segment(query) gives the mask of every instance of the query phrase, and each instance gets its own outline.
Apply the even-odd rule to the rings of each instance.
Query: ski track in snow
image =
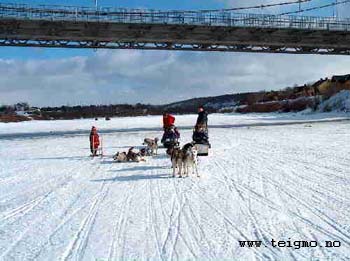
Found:
[[[199,171],[202,177],[173,178],[170,161],[163,149],[159,149],[159,155],[152,157],[141,163],[113,163],[112,154],[132,146],[140,146],[144,138],[160,136],[155,127],[149,124],[149,130],[110,132],[103,135],[106,157],[89,158],[88,137],[83,135],[53,136],[19,139],[3,138],[0,150],[0,260],[163,260],[350,260],[350,178],[349,174],[350,160],[350,122],[338,122],[275,126],[259,126],[259,119],[249,119],[257,126],[234,128],[215,128],[210,131],[212,147],[210,156],[199,158]],[[340,241],[342,245],[338,248],[319,247],[299,249],[272,247],[272,240],[313,240],[323,245],[326,240]],[[259,248],[240,248],[237,240],[260,240],[266,245]],[[191,130],[183,130],[182,135],[182,144],[191,139]],[[132,129],[137,128],[137,121],[125,124]],[[181,120],[187,124],[185,115]],[[236,116],[231,115],[233,123]],[[40,149],[36,148],[39,141]]]
[[[88,214],[82,223],[78,231],[74,237],[74,239],[67,249],[64,254],[60,259],[65,261],[69,259],[72,255],[72,259],[76,260],[80,260],[84,253],[86,246],[88,237],[90,233],[92,227],[95,221],[98,210],[101,203],[104,199],[108,193],[108,189],[106,189],[106,185],[104,181],[101,187],[100,191],[95,199],[92,204]]]

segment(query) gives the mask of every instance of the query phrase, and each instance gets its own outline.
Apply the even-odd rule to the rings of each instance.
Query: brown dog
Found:
[[[149,150],[151,155],[157,155],[158,147],[158,143],[159,139],[157,138],[154,139],[146,138],[145,137],[143,145],[147,145],[147,149]]]

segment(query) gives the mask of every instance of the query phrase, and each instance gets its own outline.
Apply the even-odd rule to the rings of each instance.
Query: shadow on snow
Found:
[[[147,175],[136,175],[122,176],[118,176],[111,178],[99,179],[91,180],[91,182],[125,182],[143,180],[150,180],[163,179],[167,179],[171,178],[171,175],[169,174],[159,174],[155,175],[153,174],[149,175],[145,174]]]

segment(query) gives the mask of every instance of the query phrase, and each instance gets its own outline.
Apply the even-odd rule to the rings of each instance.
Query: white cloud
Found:
[[[99,51],[92,56],[73,57],[65,59],[47,60],[0,60],[0,73],[4,76],[0,78],[0,103],[8,104],[20,101],[27,101],[35,105],[47,105],[117,103],[127,102],[132,103],[141,102],[158,104],[195,97],[250,91],[277,89],[296,84],[300,84],[334,74],[342,74],[349,73],[350,63],[350,57],[340,56],[294,55],[260,54],[228,53],[171,52],[161,51],[134,51],[121,50],[117,51]]]

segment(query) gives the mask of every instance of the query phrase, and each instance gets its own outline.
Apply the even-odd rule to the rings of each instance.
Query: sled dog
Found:
[[[166,154],[171,157],[172,153],[174,149],[174,147],[169,147],[168,149],[167,147]]]
[[[142,148],[140,151],[141,158],[142,157],[151,156],[151,152],[148,147],[144,147],[146,148]]]
[[[199,177],[200,176],[198,172],[198,164],[197,155],[198,153],[196,148],[193,143],[188,143],[183,146],[182,151],[183,157],[182,161],[183,167],[182,165],[183,170],[183,174],[186,176],[189,176],[189,172],[191,168],[192,174],[196,173],[197,177]]]
[[[144,161],[144,160],[141,156],[141,152],[137,153],[133,151],[134,147],[131,147],[128,152],[126,156],[127,156],[127,161],[137,162]]]
[[[176,173],[176,169],[178,168],[178,173],[179,177],[182,177],[182,173],[183,157],[183,151],[179,148],[176,147],[172,149],[171,156],[171,160],[173,172],[173,175],[171,176],[175,177]]]
[[[174,144],[174,145],[167,148],[166,153],[168,155],[171,157],[173,150],[177,148],[180,148],[179,143],[178,143]]]
[[[118,162],[126,162],[128,161],[127,157],[127,153],[125,152],[117,152],[113,157],[114,160]]]
[[[153,155],[157,155],[158,149],[158,143],[159,139],[157,138],[154,139],[146,138],[145,137],[143,145],[147,145],[147,147],[150,151],[152,156]]]
[[[132,147],[127,151],[129,152],[120,152],[116,153],[113,157],[114,160],[118,162],[130,162],[128,161],[136,162],[145,161],[145,160],[141,154],[141,152],[136,153],[136,152],[133,151],[134,147]]]

